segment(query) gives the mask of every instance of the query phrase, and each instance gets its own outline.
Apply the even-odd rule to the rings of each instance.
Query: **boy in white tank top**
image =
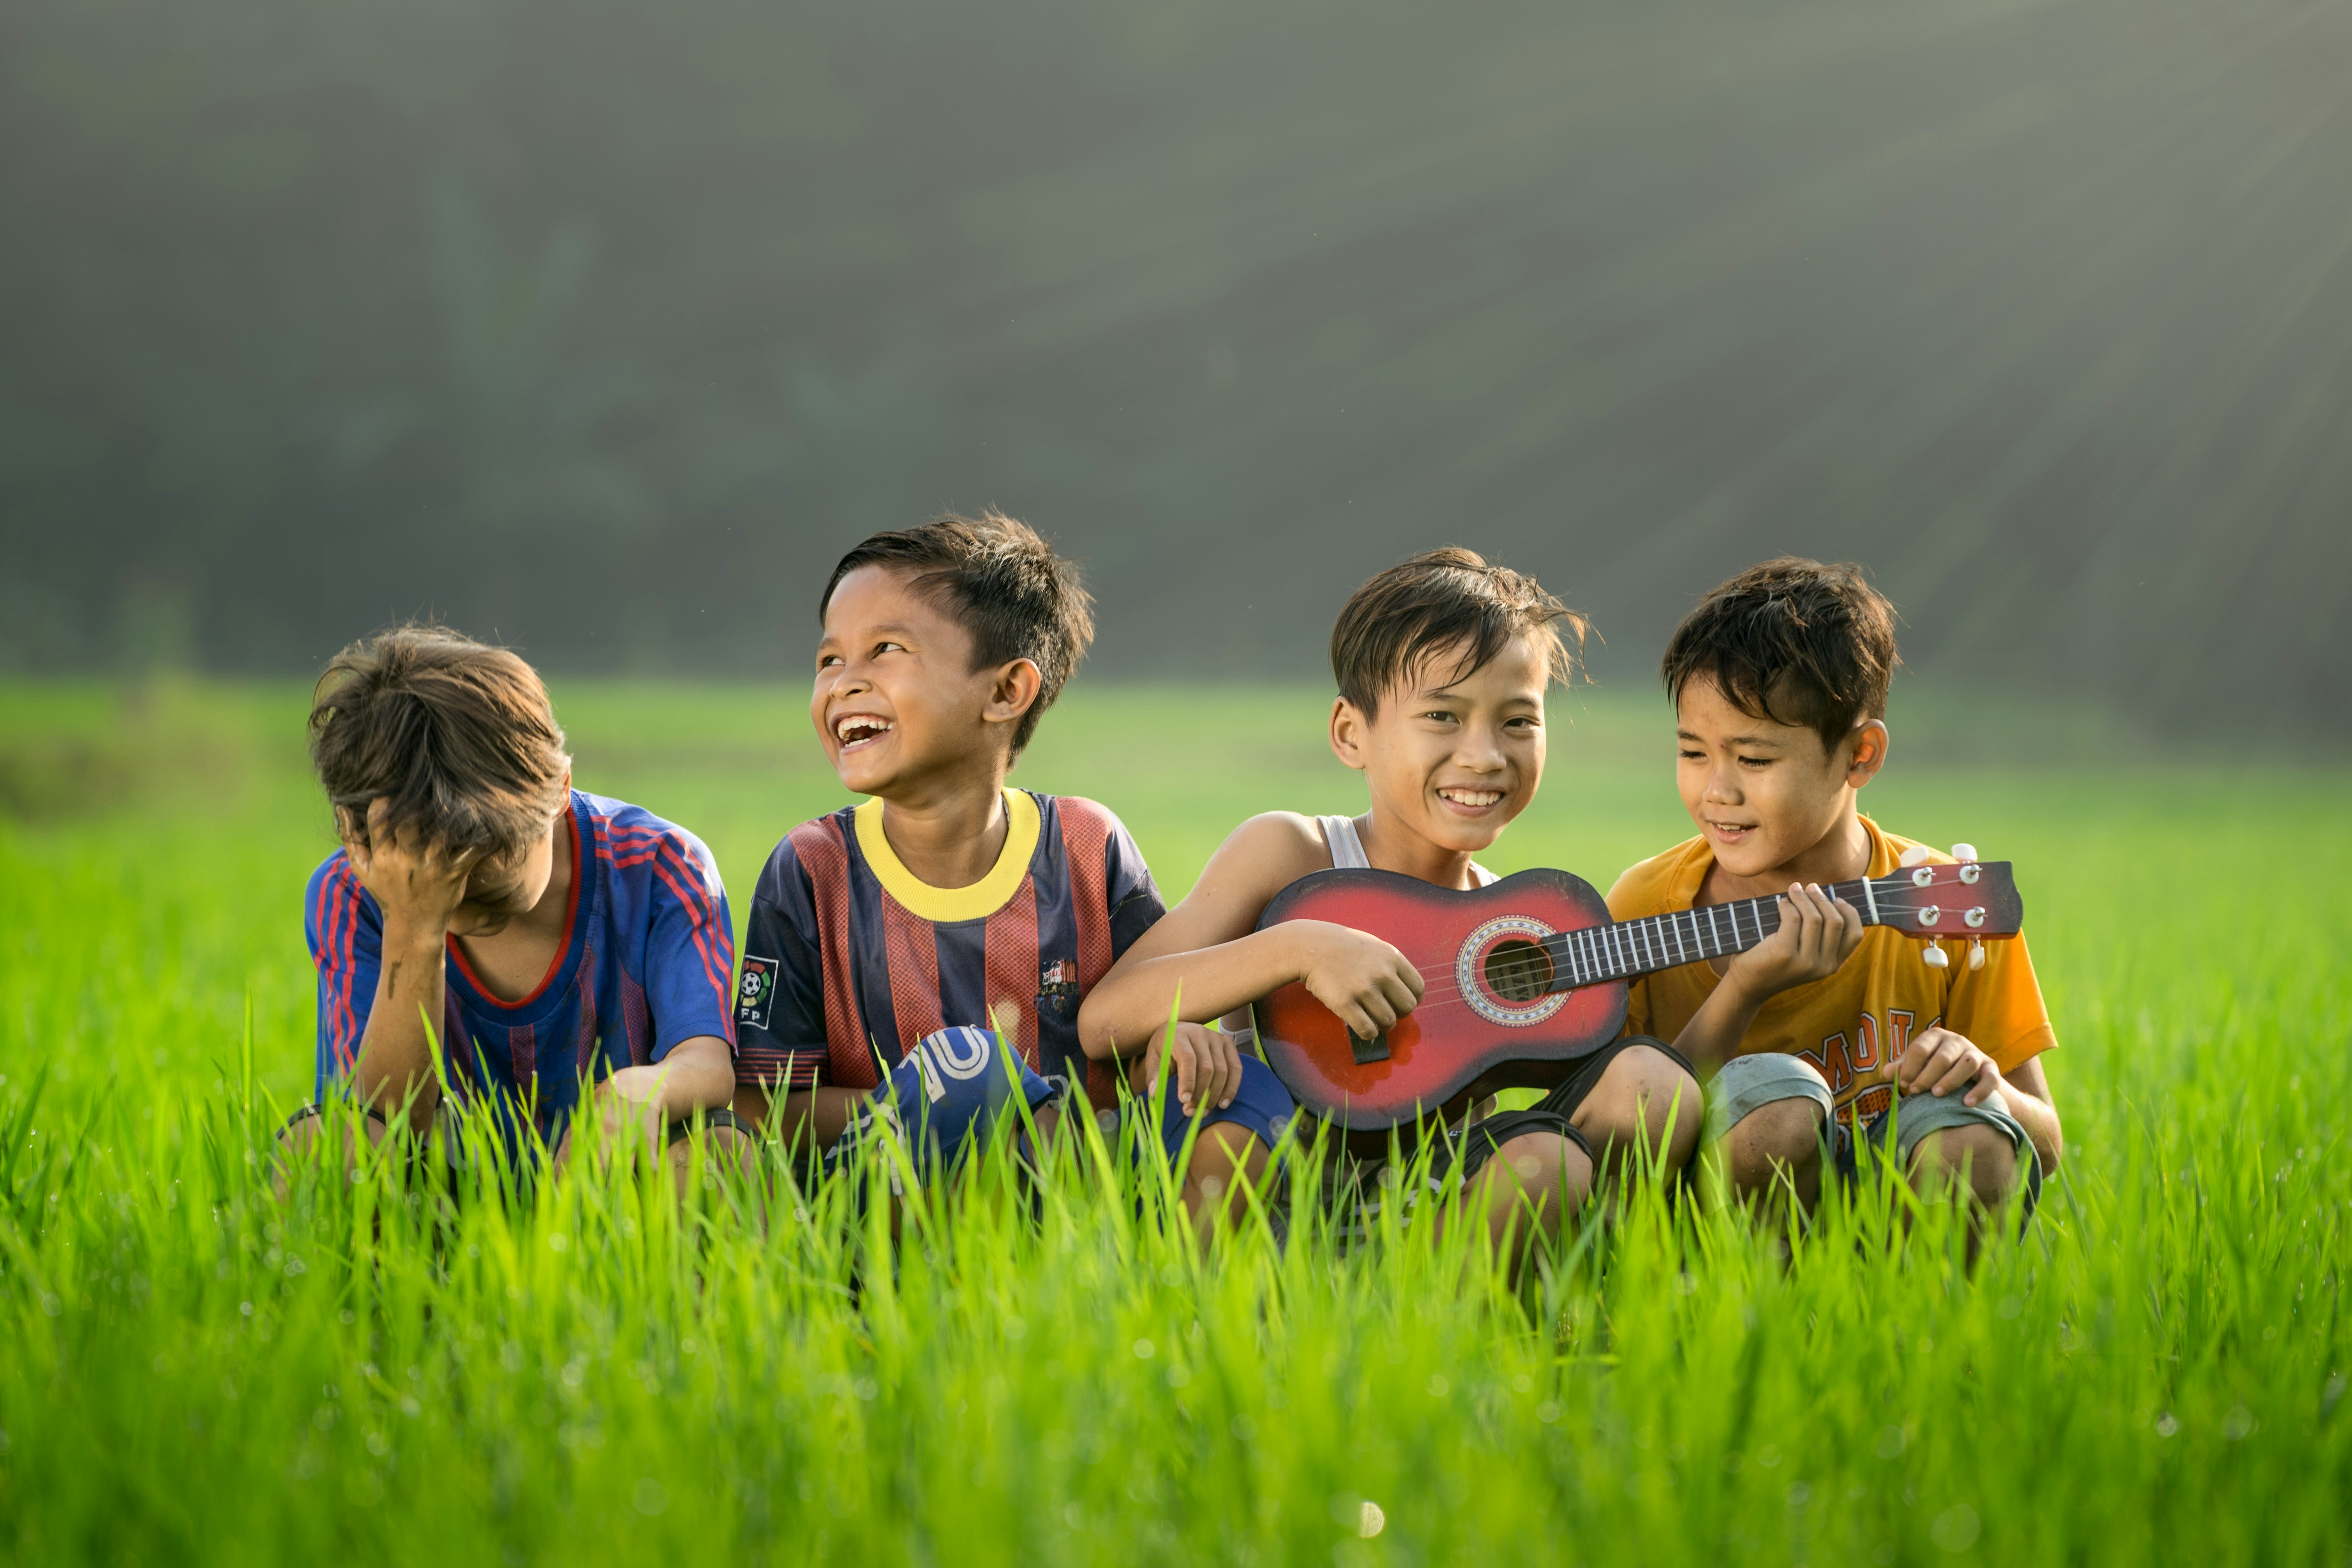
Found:
[[[1189,896],[1132,945],[1083,1003],[1078,1028],[1089,1049],[1126,1046],[1166,1024],[1174,1005],[1181,1019],[1247,1027],[1249,1005],[1288,983],[1301,984],[1360,1037],[1381,1035],[1420,1001],[1423,982],[1412,963],[1385,940],[1326,921],[1288,921],[1257,931],[1265,905],[1297,878],[1337,865],[1378,868],[1465,890],[1496,879],[1474,860],[1531,801],[1541,780],[1545,691],[1574,666],[1555,623],[1566,620],[1580,643],[1585,624],[1532,580],[1457,548],[1422,554],[1370,580],[1340,613],[1330,647],[1339,692],[1329,714],[1329,742],[1341,762],[1366,775],[1371,809],[1356,818],[1271,812],[1242,823],[1212,858]],[[1643,1141],[1679,1169],[1696,1141],[1698,1085],[1669,1047],[1627,1038],[1571,1064],[1520,1064],[1445,1106],[1432,1162],[1433,1181],[1462,1183],[1467,1209],[1482,1214],[1496,1244],[1549,1241],[1590,1194],[1596,1174]],[[1332,1197],[1360,1216],[1377,1204],[1389,1134],[1350,1134]],[[1470,1107],[1494,1089],[1521,1084],[1551,1089],[1538,1107],[1472,1120]]]

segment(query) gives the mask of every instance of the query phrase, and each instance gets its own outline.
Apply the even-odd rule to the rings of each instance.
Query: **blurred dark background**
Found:
[[[352,635],[417,612],[512,641],[552,670],[800,676],[823,575],[848,542],[944,508],[1002,504],[1086,559],[1104,612],[1097,672],[1228,679],[1314,674],[1333,609],[1361,576],[1415,548],[1459,541],[1529,569],[1598,620],[1603,678],[1637,683],[1690,596],[1759,554],[1792,551],[1865,561],[1904,611],[1914,669],[1949,685],[2105,704],[2159,730],[2344,733],[2352,700],[2352,6],[2249,0],[1678,0],[1484,5],[703,0],[9,0],[0,39],[0,669],[306,672]]]

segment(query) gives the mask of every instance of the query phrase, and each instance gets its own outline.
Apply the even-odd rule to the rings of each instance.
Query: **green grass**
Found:
[[[1135,1171],[1063,1173],[1034,1218],[985,1190],[924,1215],[896,1253],[852,1214],[845,1189],[785,1196],[760,1227],[722,1186],[684,1213],[623,1177],[434,1211],[385,1179],[302,1181],[289,1206],[261,1195],[271,1118],[308,1095],[312,1005],[299,891],[328,838],[301,766],[299,689],[0,688],[0,1555],[13,1562],[664,1562],[1430,1563],[1695,1562],[2342,1563],[2352,1542],[2346,1387],[2352,832],[2340,825],[2344,772],[2063,752],[1968,765],[1999,749],[1934,743],[1947,716],[1897,710],[1895,761],[1869,802],[1892,827],[2016,860],[2062,1047],[2049,1061],[2072,1152],[2035,1224],[1964,1274],[1952,1228],[1931,1216],[1901,1237],[1884,1190],[1834,1201],[1784,1268],[1769,1236],[1644,1200],[1611,1233],[1582,1235],[1519,1295],[1416,1232],[1341,1257],[1309,1226],[1283,1251],[1251,1228],[1203,1259],[1160,1221],[1164,1198]],[[1322,752],[1315,692],[1105,689],[1074,692],[1017,776],[1112,804],[1176,896],[1234,820],[1267,806],[1354,810],[1358,785]],[[839,800],[791,691],[604,687],[558,689],[585,786],[635,799],[704,833],[739,893],[782,828]],[[1581,699],[1557,719],[1545,795],[1489,863],[1564,865],[1599,882],[1682,833],[1654,710]]]

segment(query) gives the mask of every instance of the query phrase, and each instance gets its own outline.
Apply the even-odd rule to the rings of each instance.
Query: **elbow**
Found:
[[[1106,1061],[1117,1058],[1116,1032],[1111,1026],[1108,1009],[1098,1005],[1095,997],[1089,996],[1081,1005],[1077,1021],[1077,1031],[1082,1052],[1090,1061]]]

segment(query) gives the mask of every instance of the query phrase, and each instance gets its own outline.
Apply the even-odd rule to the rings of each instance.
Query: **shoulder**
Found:
[[[1951,864],[1955,858],[1945,851],[1917,840],[1888,831],[1864,815],[1861,820],[1874,841],[1870,868],[1871,876],[1882,875],[1903,862],[1906,856],[1913,856],[1912,863]]]
[[[711,895],[724,894],[714,856],[697,835],[639,806],[613,798],[574,791],[574,805],[585,823],[586,836],[593,840],[589,851],[617,873],[654,877],[690,871]]]
[[[331,954],[340,959],[348,959],[362,947],[373,947],[382,920],[373,899],[365,892],[345,852],[339,848],[318,866],[308,879],[304,900],[304,929],[314,956]]]
[[[1605,897],[1613,918],[1622,921],[1688,907],[1696,891],[1696,877],[1702,875],[1708,852],[1703,839],[1696,836],[1671,848],[1626,868]]]
[[[758,896],[768,899],[803,896],[811,878],[845,878],[849,866],[849,845],[856,837],[855,806],[845,806],[804,821],[789,830],[772,848],[759,878]]]
[[[1317,819],[1293,812],[1278,811],[1254,816],[1235,827],[1212,857],[1194,891],[1213,889],[1239,894],[1246,900],[1255,900],[1260,907],[1277,891],[1304,876],[1331,868],[1334,860]]]
[[[1055,829],[1073,851],[1085,850],[1099,853],[1120,846],[1131,850],[1134,839],[1119,817],[1109,807],[1086,797],[1037,795],[1034,795],[1043,818]]]

